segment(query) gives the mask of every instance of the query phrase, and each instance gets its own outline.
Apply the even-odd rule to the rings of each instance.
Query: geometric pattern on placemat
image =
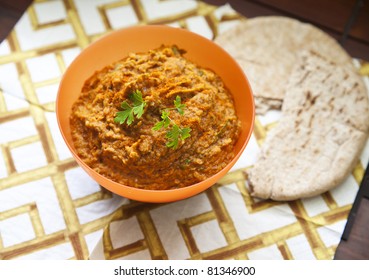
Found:
[[[83,48],[111,30],[137,24],[169,24],[190,29],[196,25],[197,32],[211,38],[216,34],[218,22],[225,21],[227,25],[241,17],[234,13],[229,18],[221,19],[222,11],[214,12],[217,8],[194,1],[106,1],[58,0],[60,1],[34,1],[0,47],[0,259],[25,258],[55,258],[86,259],[102,234],[102,230],[113,217],[114,210],[126,200],[110,193],[93,182],[77,165],[63,142],[57,126],[55,112],[55,101],[57,89],[63,72]],[[18,236],[18,229],[23,229],[23,233]]]
[[[329,192],[317,198],[301,200],[286,203],[258,200],[249,196],[244,175],[244,170],[238,170],[228,174],[217,184],[202,194],[186,200],[174,203],[162,205],[150,205],[137,203],[122,205],[116,212],[112,223],[104,230],[103,244],[93,252],[91,258],[120,259],[265,259],[271,258],[278,259],[331,259],[337,247],[351,204],[339,206]],[[327,209],[319,213],[314,213],[316,204],[324,204],[325,208],[320,205],[319,209]],[[136,236],[135,240],[127,240],[131,236]],[[121,226],[112,226],[118,222]],[[113,240],[118,239],[123,245]]]
[[[55,1],[34,1],[4,42],[0,44],[0,259],[22,258],[27,259],[117,259],[255,259],[272,258],[295,259],[305,258],[318,259],[332,259],[358,187],[348,192],[348,186],[357,186],[363,177],[364,167],[369,157],[369,144],[353,173],[343,185],[316,198],[285,203],[256,200],[248,194],[245,166],[251,166],[248,156],[257,152],[257,146],[262,143],[268,130],[276,123],[277,119],[261,117],[256,119],[254,134],[243,156],[232,171],[213,187],[201,194],[182,201],[166,204],[145,204],[127,200],[110,193],[90,179],[77,165],[63,142],[56,123],[55,108],[56,91],[63,72],[82,49],[111,30],[138,24],[166,24],[191,30],[211,39],[243,19],[228,6],[214,7],[199,1],[141,0],[96,0],[92,1],[74,0],[59,0]]]

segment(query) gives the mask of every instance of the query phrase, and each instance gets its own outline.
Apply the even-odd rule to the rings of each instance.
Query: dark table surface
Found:
[[[248,18],[259,16],[276,15],[293,17],[302,21],[311,23],[320,28],[336,39],[349,54],[353,57],[369,61],[369,0],[302,0],[298,1],[292,0],[202,0],[205,2],[215,5],[223,5],[229,2],[233,8]],[[351,213],[342,239],[336,251],[335,259],[369,259],[369,214],[369,172],[369,168],[367,168],[365,175]],[[4,39],[32,1],[30,0],[0,0],[0,42]]]

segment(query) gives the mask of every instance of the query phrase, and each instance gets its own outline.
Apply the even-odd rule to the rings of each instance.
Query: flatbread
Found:
[[[335,40],[325,33],[312,25],[301,22],[297,20],[285,17],[270,16],[268,17],[259,17],[247,20],[242,22],[233,28],[219,35],[214,41],[221,46],[233,56],[243,69],[250,82],[255,98],[256,113],[263,114],[270,109],[280,109],[285,93],[286,85],[293,68],[297,62],[298,54],[301,50],[311,50],[317,53],[331,61],[341,65],[348,65],[352,64],[350,56],[346,52]]]
[[[350,67],[341,66],[328,61],[316,53],[304,52],[301,56],[300,64],[295,67],[287,84],[286,93],[282,109],[282,117],[278,124],[269,132],[261,149],[260,157],[253,167],[248,172],[248,178],[252,196],[277,200],[290,200],[317,195],[329,190],[341,183],[353,169],[364,146],[367,138],[369,127],[369,107],[368,94],[362,78]]]

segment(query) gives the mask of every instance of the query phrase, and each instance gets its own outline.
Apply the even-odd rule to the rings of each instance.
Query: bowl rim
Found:
[[[231,55],[213,41],[205,37],[186,29],[162,25],[138,25],[114,30],[102,36],[90,44],[77,55],[64,72],[59,83],[56,100],[56,116],[59,129],[63,139],[73,157],[77,162],[92,179],[103,187],[120,196],[137,201],[155,203],[172,202],[188,198],[200,193],[214,185],[220,179],[219,176],[224,177],[239,159],[248,144],[254,129],[255,114],[255,107],[254,98],[249,80],[239,64]],[[118,183],[100,174],[87,165],[78,155],[67,138],[61,124],[60,118],[61,110],[59,107],[63,85],[68,76],[69,72],[74,68],[85,55],[98,45],[107,40],[127,31],[141,30],[139,29],[164,30],[175,30],[175,32],[190,34],[198,39],[205,41],[222,52],[226,56],[233,61],[246,82],[250,96],[251,105],[252,109],[249,129],[240,149],[226,166],[216,173],[202,181],[182,188],[165,190],[153,190],[137,188],[131,186]],[[99,183],[104,180],[108,180],[111,184],[120,188],[118,193],[116,189]],[[140,194],[146,194],[145,196],[154,194],[154,199],[140,199]],[[162,199],[157,197],[158,194],[163,194],[165,198],[170,193],[170,199]],[[184,191],[188,195],[183,195]],[[229,92],[233,95],[231,91]]]

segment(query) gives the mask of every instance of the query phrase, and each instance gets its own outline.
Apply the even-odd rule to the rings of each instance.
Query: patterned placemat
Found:
[[[52,1],[35,1],[24,14],[6,40],[0,44],[0,259],[281,259],[331,259],[339,242],[349,213],[369,158],[369,143],[365,149],[353,172],[342,185],[320,196],[286,203],[259,200],[251,197],[248,192],[245,171],[255,160],[265,136],[279,119],[279,111],[270,111],[266,116],[256,116],[254,133],[247,148],[233,169],[217,185],[194,197],[170,204],[147,204],[130,201],[110,193],[91,180],[72,158],[60,135],[55,116],[55,100],[58,86],[63,72],[82,49],[101,36],[112,30],[140,24],[166,24],[191,30],[212,39],[245,18],[234,12],[229,5],[214,7],[199,1],[183,0],[117,0],[56,0]],[[359,60],[353,60],[363,75],[365,82],[369,86],[369,65]]]

